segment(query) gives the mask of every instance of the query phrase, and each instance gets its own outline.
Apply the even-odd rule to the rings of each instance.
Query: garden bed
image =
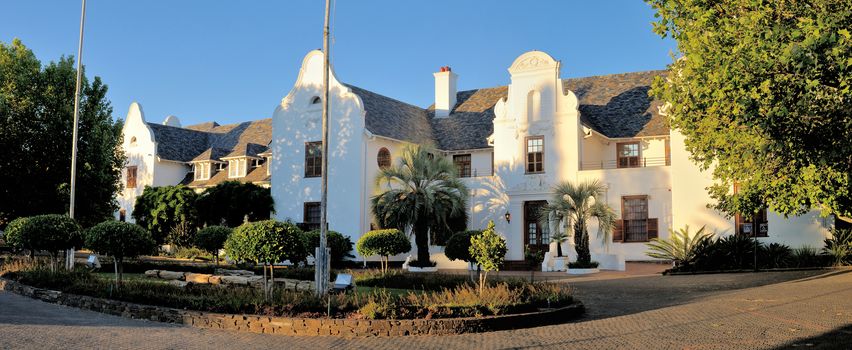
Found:
[[[429,335],[440,335],[470,333],[530,327],[565,322],[578,317],[585,312],[582,304],[573,300],[552,308],[536,308],[527,312],[491,316],[471,317],[407,319],[324,318],[313,315],[304,314],[300,317],[290,317],[203,312],[164,306],[144,305],[121,300],[109,299],[104,296],[96,297],[63,292],[46,288],[38,288],[5,278],[0,278],[0,289],[48,302],[91,310],[124,317],[187,325],[196,327],[232,330],[271,334],[294,335],[332,335],[348,337],[377,336]]]

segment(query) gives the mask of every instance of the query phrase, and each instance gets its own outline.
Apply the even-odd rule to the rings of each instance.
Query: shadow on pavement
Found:
[[[818,336],[801,339],[791,342],[775,348],[773,349],[787,349],[796,348],[819,349],[848,349],[852,348],[852,325],[846,325],[846,326],[838,328]]]
[[[144,320],[131,319],[70,307],[49,303],[10,293],[0,290],[0,327],[11,325],[48,325],[71,326],[112,327],[155,328],[176,327],[176,325]]]
[[[850,271],[811,270],[804,271],[768,272],[669,276],[653,276],[605,280],[573,282],[568,282],[576,288],[576,298],[586,305],[586,314],[582,321],[621,316],[694,302],[704,298],[732,291],[806,279],[823,278]]]

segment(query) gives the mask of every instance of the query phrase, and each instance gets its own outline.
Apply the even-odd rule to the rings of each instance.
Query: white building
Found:
[[[368,202],[375,193],[374,180],[380,167],[394,163],[405,146],[413,143],[430,145],[455,162],[471,191],[468,228],[483,228],[490,219],[509,242],[508,262],[522,262],[524,245],[548,250],[549,234],[532,213],[552,196],[551,189],[558,182],[597,179],[608,187],[605,198],[620,219],[612,242],[592,241],[593,258],[602,261],[602,267],[621,268],[625,260],[647,260],[645,242],[654,237],[667,237],[670,228],[705,226],[718,232],[743,232],[752,227],[707,208],[711,200],[705,189],[711,182],[710,173],[702,172],[689,160],[680,133],[670,133],[664,116],[659,113],[660,102],[648,97],[651,81],[664,70],[561,80],[560,63],[540,50],[521,54],[508,68],[510,85],[457,92],[457,75],[446,66],[435,74],[435,105],[421,108],[341,82],[332,70],[330,77],[329,204],[329,227],[355,239],[374,226]],[[277,218],[315,225],[319,222],[322,59],[321,51],[311,51],[304,59],[295,84],[277,107],[272,116],[269,150],[235,154],[245,158],[252,154],[271,156],[268,166]],[[215,128],[204,130],[196,126],[189,129],[145,123],[138,105],[132,105],[124,132],[151,129],[137,138],[137,151],[128,152],[131,165],[144,172],[145,184],[187,183],[189,164],[222,164],[221,173],[235,164],[216,163],[230,159],[223,151],[216,155]],[[756,226],[768,242],[780,242],[796,247],[803,245],[820,246],[834,219],[820,218],[816,212],[788,219],[770,212]],[[192,152],[180,150],[181,156],[166,156],[158,129],[190,134],[206,132],[209,141],[193,143]],[[464,266],[448,262],[435,246],[433,258],[442,266]],[[122,208],[127,208],[135,191],[126,189]],[[233,142],[221,148],[239,149]],[[594,239],[597,227],[588,228]],[[205,150],[215,154],[200,157]]]

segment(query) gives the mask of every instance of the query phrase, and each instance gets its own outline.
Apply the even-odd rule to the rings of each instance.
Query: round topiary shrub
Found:
[[[405,253],[411,251],[411,244],[409,239],[404,233],[397,229],[372,230],[360,237],[356,245],[356,251],[361,255],[367,257],[367,256],[378,255],[384,258],[382,265],[382,270],[387,272],[388,264],[388,260],[389,256]]]
[[[470,263],[476,261],[470,254],[471,237],[481,234],[483,231],[475,230],[469,230],[467,231],[459,232],[452,235],[447,242],[444,251],[448,259],[453,260],[461,260]]]
[[[290,222],[280,222],[273,220],[266,220],[257,222],[249,222],[237,227],[225,242],[224,247],[227,255],[233,260],[260,263],[276,263],[288,260],[294,264],[305,260],[307,254],[302,237],[302,233],[300,229]]]
[[[10,244],[20,249],[43,250],[50,253],[53,267],[56,265],[59,252],[66,249],[80,247],[82,242],[81,229],[74,219],[62,214],[48,214],[16,219],[8,225],[6,236]]]
[[[355,257],[351,254],[354,244],[348,236],[345,236],[335,231],[327,231],[327,245],[330,249],[331,255],[331,261],[337,263],[341,262],[351,257]],[[304,233],[303,237],[309,255],[313,256],[315,250],[320,244],[320,230],[314,230]]]
[[[198,231],[195,237],[195,246],[212,254],[214,258],[214,265],[218,265],[218,258],[219,250],[223,248],[226,241],[233,231],[231,228],[224,226],[209,226]]]
[[[85,246],[90,249],[98,253],[110,256],[114,259],[116,278],[116,283],[121,283],[123,268],[123,261],[128,258],[133,258],[144,254],[148,254],[154,251],[156,244],[150,233],[139,225],[129,223],[116,221],[107,221],[96,225],[86,231],[85,240]]]

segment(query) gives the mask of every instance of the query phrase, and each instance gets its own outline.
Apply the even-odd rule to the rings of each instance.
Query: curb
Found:
[[[579,318],[585,311],[584,305],[579,301],[562,308],[530,313],[482,317],[435,319],[390,320],[342,319],[296,318],[211,313],[137,304],[65,293],[57,291],[32,287],[4,278],[0,278],[0,289],[42,301],[129,318],[185,325],[199,328],[218,329],[267,334],[306,336],[373,337],[406,336],[413,335],[447,335],[488,332],[493,331],[526,328],[562,323]]]
[[[661,274],[669,276],[694,275],[737,273],[749,273],[772,272],[810,271],[825,270],[829,271],[834,270],[847,270],[852,269],[852,267],[842,267],[813,267],[791,268],[760,269],[756,271],[752,269],[726,270],[700,271],[695,271],[673,272],[665,271]]]

